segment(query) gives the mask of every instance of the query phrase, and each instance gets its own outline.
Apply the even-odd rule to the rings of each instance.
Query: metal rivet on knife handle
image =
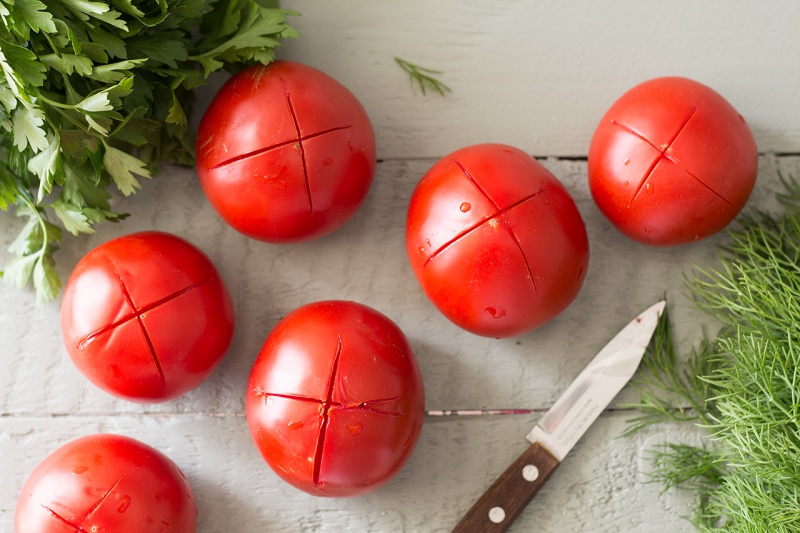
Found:
[[[494,507],[489,511],[488,516],[490,521],[498,524],[502,522],[505,518],[505,511],[500,507]]]
[[[522,473],[523,478],[527,481],[531,482],[536,480],[539,476],[539,472],[538,468],[534,465],[528,465],[524,466]]]

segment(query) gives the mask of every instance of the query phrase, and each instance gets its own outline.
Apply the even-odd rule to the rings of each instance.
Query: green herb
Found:
[[[92,233],[97,222],[118,221],[126,215],[112,211],[110,189],[114,187],[127,197],[140,187],[139,178],[151,178],[161,161],[193,165],[195,145],[187,125],[195,91],[211,73],[221,69],[234,70],[255,62],[269,63],[282,39],[298,35],[287,23],[289,12],[270,7],[274,2],[261,0],[0,0],[0,127],[0,210],[15,206],[17,215],[28,219],[9,251],[15,256],[2,274],[5,280],[22,289],[32,278],[39,302],[54,299],[62,286],[54,268],[54,256],[65,230],[71,234]]]
[[[668,486],[681,486],[693,490],[697,496],[697,511],[693,521],[699,531],[788,533],[800,531],[800,183],[781,177],[787,192],[779,197],[785,210],[779,216],[755,209],[742,216],[735,227],[728,231],[731,242],[723,247],[720,265],[714,268],[696,268],[686,282],[694,303],[724,324],[714,341],[702,343],[701,348],[683,365],[678,364],[672,340],[659,342],[646,357],[640,377],[635,382],[642,391],[641,416],[631,422],[630,433],[656,421],[681,420],[695,424],[704,430],[704,446],[669,444],[654,451],[654,478]]]
[[[447,93],[452,91],[449,87],[437,79],[432,75],[438,75],[443,73],[441,71],[424,68],[397,57],[394,57],[397,64],[409,75],[412,87],[416,84],[424,96],[429,88],[443,96]]]
[[[708,402],[710,385],[701,378],[712,370],[710,356],[712,346],[705,338],[699,349],[695,350],[686,361],[679,363],[676,353],[668,310],[665,309],[659,320],[651,342],[636,376],[631,385],[641,393],[639,403],[627,407],[636,407],[642,414],[630,420],[625,435],[630,435],[653,424],[665,421],[692,422],[706,424],[712,422],[707,417],[707,412],[713,405]]]

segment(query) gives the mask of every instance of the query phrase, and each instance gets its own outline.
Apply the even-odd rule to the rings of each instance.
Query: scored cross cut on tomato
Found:
[[[232,339],[234,322],[232,302],[216,269],[207,257],[191,244],[175,236],[159,232],[143,232],[118,238],[97,247],[84,257],[76,266],[67,284],[62,305],[62,332],[68,353],[80,371],[103,390],[119,397],[140,402],[164,401],[178,396],[199,385],[221,361]]]
[[[589,151],[588,168],[590,189],[599,208],[620,231],[641,242],[656,245],[674,245],[701,239],[722,229],[736,216],[748,199],[757,175],[757,149],[751,133],[743,118],[725,99],[708,87],[691,80],[673,77],[650,80],[631,89],[610,108],[601,121],[593,137]]]
[[[351,302],[332,301],[309,304],[292,312],[270,333],[252,370],[247,395],[247,419],[254,441],[270,467],[287,482],[311,494],[323,496],[352,496],[374,490],[395,475],[407,460],[419,435],[423,418],[424,395],[420,372],[407,341],[398,328],[385,317],[367,307]]]
[[[288,61],[276,61],[267,66],[254,66],[233,76],[218,93],[201,121],[197,142],[197,171],[202,186],[211,204],[227,223],[245,235],[269,242],[296,242],[320,237],[336,229],[352,216],[364,200],[371,184],[375,168],[375,140],[371,124],[363,108],[353,94],[331,77],[306,65]]]
[[[466,147],[443,158],[426,173],[414,191],[409,206],[406,237],[407,253],[415,274],[427,296],[446,317],[464,329],[484,336],[505,337],[522,334],[543,324],[561,312],[576,296],[585,276],[588,259],[588,240],[582,219],[570,195],[559,181],[528,154],[507,145],[486,144]]]

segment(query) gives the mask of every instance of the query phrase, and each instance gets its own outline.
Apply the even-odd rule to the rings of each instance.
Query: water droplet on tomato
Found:
[[[628,165],[630,163],[630,159],[628,158],[626,158],[623,162],[624,165]]]
[[[484,310],[487,312],[495,318],[500,318],[506,315],[506,310],[502,308],[498,307],[488,307]]]
[[[420,254],[421,252],[421,254],[425,252],[425,248],[420,246],[418,250]]]
[[[699,234],[695,234],[692,239],[696,241],[700,239],[700,235]]]
[[[460,211],[464,213],[468,212],[471,208],[471,204],[467,202],[463,202],[460,206]]]
[[[646,183],[645,186],[645,190],[649,193],[653,193],[654,189],[654,186],[650,183]]]
[[[332,163],[333,165],[334,160],[332,157],[330,157],[323,160],[322,163],[325,166],[330,166]]]
[[[426,241],[425,241],[427,245],[427,246],[431,246],[431,242],[430,239],[426,239]]]
[[[351,436],[355,435],[360,432],[363,428],[363,425],[360,423],[354,423],[356,424],[351,424],[346,426],[349,434]]]
[[[303,428],[303,422],[300,420],[293,420],[288,423],[288,428],[292,430],[297,430]]]
[[[544,202],[545,205],[550,205],[550,201],[549,199],[545,199]]]
[[[89,467],[85,466],[78,466],[73,469],[72,472],[76,474],[81,474],[89,470]]]
[[[124,513],[129,507],[131,503],[131,497],[127,495],[123,495],[121,499],[120,503],[117,509],[118,513]]]
[[[651,233],[651,232],[650,228],[646,227],[645,226],[644,231],[647,233]]]
[[[629,181],[627,180],[626,179],[623,183],[624,186],[629,186]]]

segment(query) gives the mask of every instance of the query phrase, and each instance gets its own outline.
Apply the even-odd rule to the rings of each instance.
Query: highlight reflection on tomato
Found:
[[[93,383],[110,394],[133,401],[154,402],[172,399],[198,386],[222,360],[232,339],[234,324],[233,306],[226,288],[218,272],[207,256],[189,242],[168,233],[150,231],[123,236],[98,246],[81,259],[70,276],[64,292],[61,313],[62,332],[66,348],[76,367]]]
[[[208,200],[226,222],[249,237],[269,242],[298,242],[320,237],[338,228],[355,213],[366,197],[375,171],[376,155],[374,133],[367,114],[355,96],[346,88],[327,74],[304,64],[288,61],[276,61],[266,66],[257,65],[236,74],[221,88],[201,121],[197,139],[197,173]]]
[[[37,466],[23,486],[16,508],[15,529],[17,533],[123,532],[128,533],[193,533],[196,529],[198,511],[190,484],[175,463],[159,451],[132,438],[109,434],[97,434],[76,439],[60,447]]]
[[[590,190],[600,210],[621,232],[642,243],[663,246],[680,244],[704,238],[723,229],[743,208],[755,184],[758,160],[757,149],[753,136],[743,117],[721,96],[709,87],[686,78],[666,77],[647,81],[629,90],[612,105],[600,122],[593,136],[588,157],[588,171]]]
[[[247,419],[254,442],[269,466],[286,482],[313,495],[338,497],[358,495],[374,490],[394,477],[407,461],[418,439],[423,421],[424,393],[421,375],[411,348],[401,330],[388,318],[367,306],[347,301],[325,301],[306,305],[285,316],[268,336],[251,372],[247,390],[246,405]]]
[[[585,277],[589,254],[588,239],[583,221],[569,193],[557,179],[532,157],[518,149],[503,144],[481,144],[460,149],[440,160],[425,174],[413,193],[407,214],[406,245],[411,266],[426,295],[445,316],[460,327],[479,335],[501,337],[520,335],[545,323],[565,309],[577,295]]]

